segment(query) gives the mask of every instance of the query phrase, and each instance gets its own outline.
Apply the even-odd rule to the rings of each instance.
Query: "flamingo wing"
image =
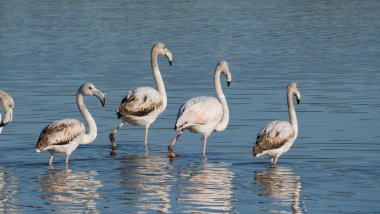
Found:
[[[36,150],[41,151],[45,149],[47,147],[53,145],[64,145],[68,144],[73,140],[84,133],[85,129],[83,124],[78,120],[74,119],[65,119],[63,120],[58,120],[48,125],[44,128],[40,134],[36,147]]]
[[[156,90],[152,88],[148,87],[140,87],[133,90],[129,91],[127,95],[123,99],[120,105],[116,111],[119,118],[123,116],[130,116],[128,115],[137,116],[146,116],[151,112],[163,106],[163,102],[161,94]]]
[[[256,155],[261,153],[267,150],[277,149],[281,147],[287,142],[288,142],[290,138],[294,137],[295,133],[290,123],[286,121],[272,121],[266,126],[262,128],[257,137],[256,142],[256,143],[253,149],[254,155]]]
[[[223,115],[223,108],[220,102],[216,98],[212,97],[208,97],[202,96],[203,97],[198,97],[190,99],[186,103],[182,105],[178,112],[177,116],[176,127],[183,129],[189,126],[197,124],[205,125],[208,124],[216,124],[222,119]]]

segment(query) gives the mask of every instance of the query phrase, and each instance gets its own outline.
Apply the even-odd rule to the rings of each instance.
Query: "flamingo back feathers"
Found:
[[[253,153],[255,157],[265,151],[270,150],[277,149],[281,147],[286,143],[292,138],[295,136],[295,132],[292,127],[290,123],[286,121],[273,121],[268,124],[268,125],[263,128],[262,128],[257,137],[256,142],[256,143],[253,148]]]
[[[49,146],[54,145],[64,145],[69,143],[79,136],[83,134],[85,129],[83,124],[79,121],[75,119],[65,119],[63,120],[58,120],[48,125],[44,128],[40,134],[36,147],[35,147],[37,152],[41,152]]]

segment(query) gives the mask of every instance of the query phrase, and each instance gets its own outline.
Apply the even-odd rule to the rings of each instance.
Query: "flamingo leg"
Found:
[[[206,160],[207,160],[206,151],[207,137],[208,136],[204,135],[203,150],[203,159]]]
[[[68,167],[68,163],[70,155],[66,155],[66,167]]]
[[[276,165],[278,160],[279,156],[276,156],[274,160],[274,163],[272,164]]]
[[[111,133],[110,132],[109,136],[112,146],[112,151],[116,150],[116,144],[114,135],[115,135],[120,128],[124,125],[125,125],[126,121],[123,120],[119,125],[115,127]]]
[[[173,147],[176,143],[179,138],[183,133],[183,131],[180,131],[173,140],[171,144],[168,146],[168,150],[172,158],[173,156],[173,158],[176,157],[176,155],[173,150]]]
[[[51,153],[49,164],[50,165],[54,164],[53,163],[54,155],[55,154]]]
[[[146,126],[145,129],[145,145],[147,148],[148,142],[148,132],[149,126]]]

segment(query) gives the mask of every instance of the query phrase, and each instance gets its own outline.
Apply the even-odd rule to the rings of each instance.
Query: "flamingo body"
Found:
[[[2,133],[3,127],[10,123],[12,121],[13,117],[14,100],[13,99],[9,94],[1,90],[0,91],[0,102],[2,106],[5,113],[5,115],[3,119],[2,120],[1,113],[0,114],[0,134]]]
[[[297,134],[292,126],[289,122],[285,121],[272,121],[266,126],[261,130],[257,137],[256,144],[254,148],[254,153],[257,158],[263,155],[267,155],[271,157],[276,157],[288,151],[294,142],[297,137]]]
[[[180,108],[177,117],[176,128],[177,132],[186,129],[194,133],[200,133],[204,135],[210,135],[214,131],[216,126],[221,120],[223,116],[223,107],[219,100],[213,97],[200,96],[202,97],[196,97],[189,100]]]
[[[47,149],[51,153],[65,153],[69,156],[78,146],[82,140],[85,134],[85,128],[83,123],[78,120],[74,119],[65,119],[61,120],[58,120],[46,126],[42,131],[39,137],[38,142],[36,149],[37,152],[41,152]]]
[[[119,118],[123,117],[122,118],[132,125],[136,125],[143,126],[152,124],[160,114],[164,111],[166,107],[166,103],[162,97],[156,89],[149,87],[140,87],[130,91],[123,99],[120,105],[116,111]]]

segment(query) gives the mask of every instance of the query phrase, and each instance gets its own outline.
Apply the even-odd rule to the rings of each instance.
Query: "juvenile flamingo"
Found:
[[[171,157],[175,157],[176,155],[173,150],[173,147],[186,128],[191,132],[203,134],[203,158],[207,160],[206,151],[206,145],[208,136],[214,131],[218,132],[225,130],[229,121],[229,111],[227,102],[221,87],[220,78],[221,73],[225,74],[227,81],[227,86],[229,86],[232,79],[228,63],[224,60],[220,60],[215,69],[214,80],[216,93],[218,98],[202,96],[193,98],[189,100],[179,108],[176,121],[175,130],[178,132],[176,136],[168,147]]]
[[[298,126],[296,114],[295,109],[293,103],[293,95],[296,96],[297,104],[300,104],[301,95],[297,88],[297,83],[290,83],[287,87],[287,100],[290,122],[286,121],[274,121],[270,122],[267,126],[263,127],[257,136],[256,143],[253,148],[252,152],[255,157],[259,157],[263,155],[268,155],[271,160],[271,164],[275,165],[281,155],[289,150],[296,139],[298,134]]]
[[[112,144],[112,151],[116,150],[115,135],[120,128],[127,122],[133,125],[145,126],[145,145],[147,148],[148,138],[148,130],[150,126],[156,119],[165,109],[167,105],[167,97],[163,80],[159,69],[157,60],[158,56],[164,56],[168,59],[170,67],[172,64],[172,53],[167,49],[163,43],[159,42],[153,46],[151,53],[151,64],[153,73],[157,87],[157,90],[153,88],[149,87],[139,87],[128,92],[126,96],[122,100],[120,106],[117,108],[116,113],[119,118],[123,118],[123,121],[117,126],[113,130],[109,135],[110,140]]]
[[[5,113],[5,116],[3,120],[1,120],[1,112],[0,115],[0,135],[4,126],[5,126],[12,121],[13,117],[14,100],[13,99],[10,95],[5,92],[1,90],[0,91],[0,102],[2,103],[3,109]]]
[[[49,165],[53,164],[54,153],[66,152],[66,167],[68,167],[68,163],[70,155],[78,146],[80,144],[88,144],[95,140],[97,133],[97,127],[95,121],[88,110],[83,101],[83,96],[96,96],[100,101],[103,107],[105,103],[105,97],[104,93],[99,90],[91,83],[86,83],[81,85],[77,93],[76,98],[78,107],[87,124],[89,128],[88,133],[85,133],[85,125],[78,120],[74,119],[64,119],[55,121],[44,128],[40,134],[38,141],[35,148],[37,152],[41,152],[45,150],[49,151],[51,155]]]

